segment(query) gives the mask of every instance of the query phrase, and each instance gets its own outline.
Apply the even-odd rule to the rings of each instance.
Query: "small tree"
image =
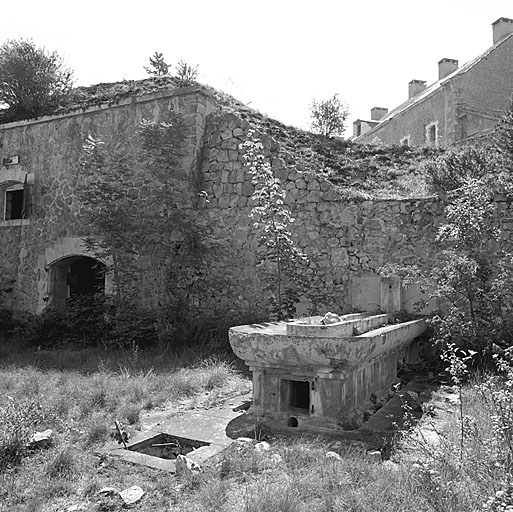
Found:
[[[5,120],[15,120],[35,117],[50,111],[64,101],[73,86],[72,71],[64,67],[61,57],[55,52],[49,52],[44,48],[38,48],[32,41],[20,39],[22,40],[9,40],[0,47],[0,102],[7,106],[7,111],[4,115]]]
[[[348,106],[339,99],[337,94],[333,94],[335,95],[330,99],[318,102],[314,99],[311,104],[310,109],[311,125],[312,131],[320,134],[326,138],[329,138],[335,135],[342,135],[345,130],[345,123],[349,113]]]
[[[500,219],[494,197],[497,192],[504,191],[507,184],[496,160],[493,147],[464,147],[450,150],[444,155],[433,160],[427,166],[427,171],[436,187],[442,200],[446,201],[444,216],[435,239],[439,250],[433,263],[424,271],[409,267],[401,269],[392,265],[387,268],[387,273],[405,274],[407,284],[416,283],[428,292],[430,298],[436,299],[441,306],[439,313],[434,319],[435,339],[443,347],[453,345],[459,349],[475,349],[482,355],[489,352],[493,344],[509,345],[512,338],[510,315],[513,305],[513,258],[502,247],[500,233]]]
[[[180,87],[184,87],[189,86],[194,84],[199,74],[198,70],[198,66],[192,66],[188,64],[182,59],[178,63],[175,78],[178,79],[179,85]]]
[[[169,74],[170,65],[164,61],[163,53],[156,52],[149,58],[150,66],[144,66],[145,71],[150,75],[156,77],[165,75]]]
[[[275,296],[273,302],[273,311],[279,320],[291,317],[295,310],[295,303],[298,299],[297,286],[299,282],[296,265],[302,262],[307,262],[306,258],[294,244],[290,230],[295,220],[284,203],[285,192],[281,187],[280,180],[273,175],[271,166],[264,156],[262,143],[253,130],[248,133],[248,140],[241,145],[246,151],[243,157],[250,172],[255,189],[251,199],[256,202],[249,215],[254,222],[253,227],[260,231],[259,244],[265,251],[260,264],[267,268],[267,279],[270,288]]]
[[[82,182],[76,191],[82,207],[81,213],[84,224],[89,230],[89,245],[99,259],[111,262],[108,271],[112,272],[116,306],[126,312],[126,306],[136,307],[141,301],[141,281],[152,284],[153,292],[147,300],[151,302],[151,312],[156,319],[161,341],[167,341],[179,329],[184,329],[197,319],[197,299],[208,287],[211,296],[214,279],[213,273],[208,271],[207,266],[214,263],[216,244],[207,238],[207,229],[196,222],[183,189],[184,176],[179,165],[185,149],[185,141],[188,131],[181,115],[170,111],[162,121],[142,121],[132,134],[123,133],[115,134],[109,142],[90,136],[84,144],[82,158]]]

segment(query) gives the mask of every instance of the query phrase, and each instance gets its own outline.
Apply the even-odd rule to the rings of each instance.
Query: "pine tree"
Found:
[[[169,74],[169,70],[170,66],[164,60],[163,53],[156,52],[149,58],[150,66],[144,66],[145,71],[150,75],[155,77],[162,76]]]

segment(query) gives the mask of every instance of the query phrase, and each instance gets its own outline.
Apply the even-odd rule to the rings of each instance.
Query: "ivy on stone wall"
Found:
[[[184,154],[184,145],[188,132],[180,115],[171,111],[158,122],[143,121],[133,133],[119,133],[107,141],[91,136],[85,141],[81,160],[82,170],[81,184],[77,192],[89,227],[88,243],[100,259],[106,263],[114,284],[114,294],[118,305],[145,303],[154,311],[161,339],[170,339],[179,324],[183,327],[194,315],[192,311],[200,305],[197,299],[211,284],[207,267],[215,258],[215,244],[208,236],[208,229],[196,222],[192,202],[195,191],[191,191],[181,161]],[[142,296],[143,289],[150,293]]]

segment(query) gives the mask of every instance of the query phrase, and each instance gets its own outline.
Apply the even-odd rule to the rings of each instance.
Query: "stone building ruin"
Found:
[[[309,285],[297,305],[297,315],[304,316],[310,311],[348,313],[354,311],[376,312],[381,309],[383,280],[377,272],[386,262],[426,265],[435,250],[432,244],[442,206],[436,198],[368,199],[350,197],[301,157],[301,152],[280,143],[266,131],[267,120],[227,106],[210,90],[200,86],[177,88],[171,85],[144,93],[137,82],[134,91],[108,102],[95,102],[46,117],[0,125],[0,259],[4,273],[14,280],[13,290],[7,297],[7,306],[39,313],[50,304],[58,304],[73,294],[87,293],[92,289],[112,291],[111,276],[101,277],[103,266],[108,264],[88,249],[85,239],[87,235],[74,192],[80,173],[79,159],[84,141],[90,133],[106,137],[115,132],[131,131],[142,119],[158,120],[170,110],[180,113],[189,129],[185,151],[176,178],[183,191],[183,205],[199,222],[208,224],[223,248],[222,258],[216,260],[208,271],[223,278],[223,286],[216,291],[196,298],[203,311],[222,311],[231,316],[245,312],[258,313],[265,318],[268,303],[257,275],[255,254],[256,240],[248,214],[252,206],[253,185],[244,164],[240,144],[245,141],[250,127],[259,130],[267,157],[287,194],[285,200],[295,218],[294,233],[298,245],[311,261],[305,276]],[[401,310],[412,311],[420,292],[408,287],[396,296]],[[511,218],[509,202],[503,201],[504,222]],[[151,297],[151,283],[140,294]]]

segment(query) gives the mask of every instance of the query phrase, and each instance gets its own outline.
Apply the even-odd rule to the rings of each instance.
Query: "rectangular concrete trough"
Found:
[[[230,343],[236,355],[243,360],[250,366],[305,366],[326,367],[359,365],[363,361],[376,357],[382,353],[391,350],[396,350],[404,345],[408,344],[425,330],[425,324],[422,319],[378,328],[357,336],[338,336],[334,334],[328,336],[325,332],[319,337],[287,334],[287,322],[285,322],[232,327],[229,332]],[[367,324],[371,324],[371,317],[363,319]],[[383,317],[389,315],[378,315],[381,322]],[[335,324],[335,329],[340,327]]]
[[[309,317],[303,321],[292,322],[286,324],[286,331],[287,335],[300,336],[325,337],[344,337],[356,335],[356,331],[367,331],[372,328],[378,327],[383,325],[393,318],[393,315],[376,315],[372,316],[368,313],[359,313],[342,316],[340,322],[324,325],[320,323],[321,317]]]
[[[397,366],[399,362],[416,360],[418,345],[412,342],[427,328],[423,319],[386,325],[394,319],[394,315],[379,315],[359,314],[342,317],[340,322],[328,325],[315,325],[322,317],[312,317],[291,322],[280,322],[232,327],[229,332],[230,343],[236,355],[245,361],[253,372],[253,411],[260,415],[282,422],[289,426],[306,430],[355,428],[361,424],[363,410],[367,407],[372,394],[386,389],[397,381]],[[362,334],[353,335],[355,331]]]

